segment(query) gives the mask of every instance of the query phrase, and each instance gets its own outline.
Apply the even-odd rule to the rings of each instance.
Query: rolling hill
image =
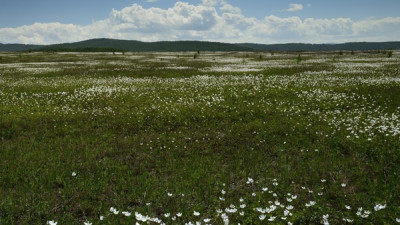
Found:
[[[331,51],[346,50],[350,51],[363,50],[391,50],[400,49],[400,42],[358,42],[338,44],[311,44],[299,43],[277,44],[265,44],[245,43],[235,44],[215,42],[197,41],[171,41],[149,42],[144,42],[132,40],[125,40],[107,39],[103,38],[101,39],[94,39],[71,43],[67,43],[50,45],[35,45],[13,44],[0,44],[0,51],[7,52],[30,51],[66,51],[89,52],[101,52],[121,51],[144,52],[159,52],[182,51]]]
[[[90,40],[72,43],[60,44],[45,46],[36,50],[45,51],[66,51],[75,50],[92,51],[96,50],[115,51],[151,52],[154,51],[160,52],[181,51],[253,51],[253,49],[248,47],[232,44],[215,42],[193,41],[172,41],[150,42],[145,42],[130,40],[101,39],[100,39],[94,39]]]

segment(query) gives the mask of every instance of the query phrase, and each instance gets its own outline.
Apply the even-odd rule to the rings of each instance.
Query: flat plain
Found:
[[[0,224],[298,224],[393,224],[400,221],[400,51],[395,51],[356,52],[307,52],[295,53],[249,52],[102,53],[0,53]]]

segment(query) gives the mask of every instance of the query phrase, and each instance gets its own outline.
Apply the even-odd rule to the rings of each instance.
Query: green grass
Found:
[[[333,63],[330,54],[306,53],[300,63],[296,62],[297,54],[265,56],[269,58],[261,61],[257,56],[245,57],[245,65],[237,53],[203,53],[193,60],[193,53],[127,54],[115,56],[108,54],[26,54],[21,57],[11,54],[3,54],[0,68],[0,224],[44,224],[52,220],[62,224],[83,224],[86,220],[98,224],[132,224],[140,222],[134,212],[160,219],[167,224],[182,224],[210,218],[210,224],[224,224],[221,215],[225,213],[232,224],[265,224],[273,216],[275,224],[319,224],[327,213],[330,224],[344,224],[343,218],[350,219],[356,224],[393,224],[400,215],[400,153],[399,128],[400,106],[399,57],[394,53],[391,59],[381,54],[367,55],[358,52],[354,55],[342,55]],[[258,208],[264,209],[273,205],[278,207],[261,221]],[[356,215],[359,207],[371,212],[367,219]],[[3,63],[60,62],[45,64],[16,64],[13,68]],[[219,71],[212,68],[229,66],[233,71]],[[379,211],[373,209],[378,204],[386,204],[386,208]],[[118,216],[109,211],[111,206],[120,211]],[[258,71],[234,70],[244,66]],[[293,206],[286,217],[284,211],[289,205]],[[133,212],[129,217],[121,215],[122,211]],[[238,210],[234,213],[228,211],[232,204]],[[317,202],[313,207],[305,206],[311,201]],[[180,211],[181,217],[171,218]],[[200,216],[194,216],[193,211],[200,212]]]

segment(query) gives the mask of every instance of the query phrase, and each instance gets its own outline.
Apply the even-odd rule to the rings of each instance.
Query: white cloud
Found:
[[[159,0],[145,0],[145,2],[150,3],[157,2]]]
[[[45,44],[71,42],[94,38],[109,38],[128,39],[146,41],[175,40],[200,40],[230,42],[247,42],[270,43],[300,42],[315,43],[362,41],[384,41],[397,40],[400,35],[400,17],[391,17],[379,19],[372,18],[356,21],[346,18],[339,18],[323,19],[309,18],[303,19],[297,16],[287,17],[280,17],[273,15],[269,15],[262,19],[244,16],[239,8],[231,5],[226,0],[203,0],[201,4],[195,5],[184,2],[178,2],[172,7],[167,9],[155,8],[145,8],[137,3],[119,10],[112,10],[107,19],[101,20],[85,26],[69,24],[53,23],[39,23],[13,28],[0,28],[0,42],[6,43]]]
[[[214,7],[218,5],[218,4],[217,0],[202,0],[202,4],[206,6],[209,6]]]
[[[241,13],[241,9],[237,7],[231,5],[226,2],[227,1],[222,0],[220,4],[222,6],[219,9],[225,13],[233,13],[237,14]]]
[[[152,8],[146,9],[137,4],[125,8],[120,11],[112,10],[109,19],[112,24],[120,28],[119,31],[124,32],[130,32],[134,31],[147,32],[175,30],[205,30],[215,25],[217,14],[215,8],[201,5],[194,6],[184,2],[178,2],[173,6],[175,7],[165,10],[158,8]]]
[[[288,9],[286,10],[289,12],[300,11],[304,9],[302,8],[304,8],[302,4],[290,4]]]

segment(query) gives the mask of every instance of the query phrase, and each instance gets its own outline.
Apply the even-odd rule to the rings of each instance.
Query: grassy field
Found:
[[[20,53],[0,54],[0,224],[264,224],[393,224],[400,221],[400,52],[396,51],[391,55],[386,52],[272,53],[114,53]]]

